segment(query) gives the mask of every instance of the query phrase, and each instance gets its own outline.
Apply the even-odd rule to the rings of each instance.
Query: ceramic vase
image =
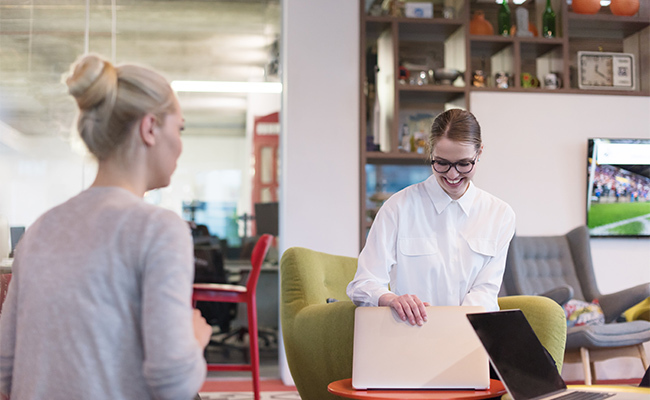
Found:
[[[572,4],[572,8],[573,12],[581,14],[595,14],[601,9],[600,0],[573,0]]]
[[[494,29],[491,23],[485,19],[484,11],[478,10],[474,14],[470,23],[470,34],[475,35],[494,35]]]
[[[621,16],[631,16],[635,15],[638,11],[640,6],[640,0],[612,0],[610,6],[610,10],[614,15]]]

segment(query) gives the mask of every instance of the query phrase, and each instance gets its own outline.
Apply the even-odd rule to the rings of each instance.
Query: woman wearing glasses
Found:
[[[515,214],[509,205],[475,186],[472,182],[483,149],[479,123],[469,111],[453,109],[440,114],[433,123],[428,141],[432,165],[432,176],[423,182],[412,185],[397,193],[386,201],[378,213],[369,232],[366,244],[359,257],[356,275],[347,288],[347,295],[359,306],[391,306],[403,320],[420,325],[427,321],[425,306],[481,305],[488,310],[498,310],[497,297],[503,277],[508,246],[515,230]]]

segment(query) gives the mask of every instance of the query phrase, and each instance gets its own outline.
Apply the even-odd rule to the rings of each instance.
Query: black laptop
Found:
[[[506,310],[493,312],[466,314],[489,356],[490,361],[504,385],[514,400],[548,399],[577,400],[596,400],[608,398],[619,400],[646,400],[650,398],[648,392],[609,392],[605,389],[600,390],[594,387],[583,390],[569,389],[560,375],[552,358],[540,342],[525,317],[521,310]]]

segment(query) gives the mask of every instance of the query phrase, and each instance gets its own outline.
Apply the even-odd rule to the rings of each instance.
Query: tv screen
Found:
[[[617,139],[593,138],[588,141],[587,223],[591,236],[602,237],[650,237],[650,139]]]

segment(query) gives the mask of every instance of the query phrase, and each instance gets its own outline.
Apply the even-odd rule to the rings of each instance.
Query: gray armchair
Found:
[[[630,356],[640,358],[644,368],[648,369],[648,361],[642,344],[650,339],[650,321],[617,322],[622,312],[650,296],[650,283],[643,284],[615,293],[604,295],[598,290],[593,270],[588,229],[583,225],[564,235],[533,237],[515,236],[511,243],[507,259],[504,280],[505,293],[509,295],[545,295],[562,304],[571,298],[591,302],[597,298],[605,316],[605,325],[587,325],[570,327],[567,332],[565,363],[582,362],[586,384],[590,385],[595,376],[594,362],[617,357]]]

